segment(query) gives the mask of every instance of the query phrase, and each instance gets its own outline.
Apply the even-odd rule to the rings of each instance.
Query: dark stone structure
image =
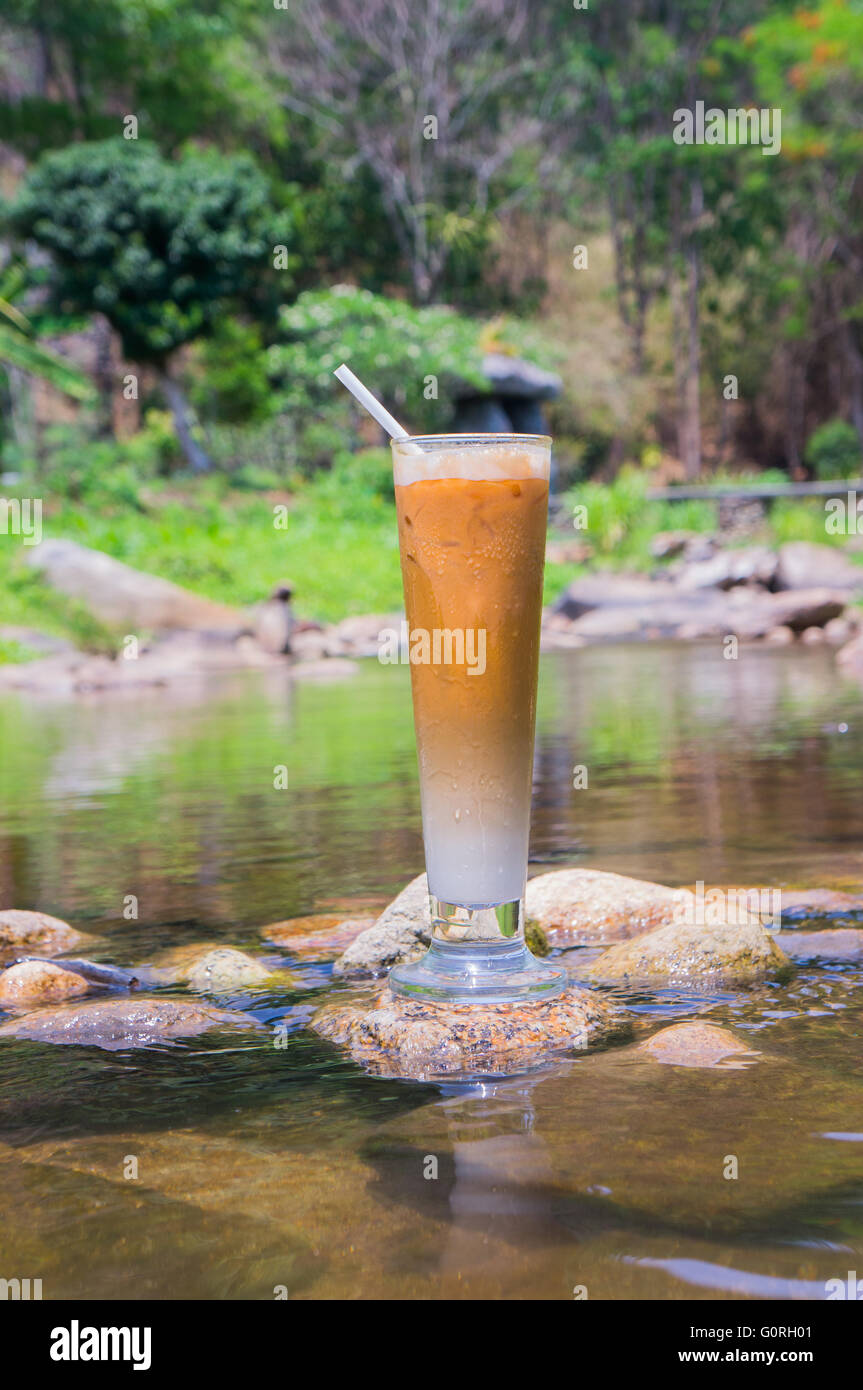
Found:
[[[543,434],[549,432],[542,407],[544,402],[556,398],[563,388],[560,377],[523,360],[498,353],[486,355],[483,361],[483,370],[489,382],[489,392],[480,395],[471,387],[465,387],[465,393],[458,397],[452,430],[458,433],[520,433]]]

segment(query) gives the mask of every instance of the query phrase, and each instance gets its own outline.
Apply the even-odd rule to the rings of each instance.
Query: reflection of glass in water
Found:
[[[482,1084],[444,1104],[453,1143],[455,1181],[450,1193],[451,1227],[441,1261],[441,1273],[467,1275],[487,1270],[490,1258],[489,1239],[499,1239],[510,1245],[542,1245],[554,1238],[556,1223],[550,1198],[555,1182],[545,1142],[535,1130],[531,1093],[535,1082]]]

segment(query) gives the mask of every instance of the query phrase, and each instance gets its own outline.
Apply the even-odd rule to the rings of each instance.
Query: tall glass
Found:
[[[427,435],[393,442],[395,485],[419,766],[424,840],[432,923],[431,946],[421,961],[395,966],[388,977],[396,994],[447,1002],[503,1002],[556,996],[567,984],[563,968],[537,960],[524,943],[524,901],[528,852],[536,698],[551,440],[543,435]]]

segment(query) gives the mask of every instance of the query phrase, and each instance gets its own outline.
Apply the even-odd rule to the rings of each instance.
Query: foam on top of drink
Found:
[[[540,444],[495,442],[493,435],[488,442],[455,447],[443,437],[439,448],[427,445],[410,450],[410,442],[395,441],[393,446],[395,483],[402,486],[431,479],[461,479],[477,481],[516,480],[549,477],[549,452],[546,445]]]

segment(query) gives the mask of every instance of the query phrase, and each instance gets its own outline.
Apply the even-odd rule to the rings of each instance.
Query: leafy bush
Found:
[[[318,485],[317,495],[339,493],[343,496],[350,494],[362,498],[377,498],[392,503],[394,499],[393,462],[389,448],[370,448],[353,453],[343,450],[333,459],[333,465],[327,478],[321,478]]]
[[[279,392],[279,408],[292,413],[299,427],[319,418],[323,408],[330,416],[334,399],[343,420],[350,419],[348,398],[331,374],[343,360],[370,388],[416,429],[443,429],[454,404],[454,388],[466,382],[479,393],[488,388],[481,369],[480,325],[444,306],[414,308],[408,304],[348,286],[306,291],[280,313],[282,342],[268,349],[269,368]]]
[[[190,398],[200,418],[235,424],[262,421],[271,412],[272,406],[265,354],[263,350],[261,331],[257,325],[244,323],[234,317],[226,316],[217,322],[210,337],[198,345],[196,355],[201,374],[190,391]]]
[[[578,538],[589,542],[597,560],[643,567],[650,565],[650,541],[657,532],[679,529],[708,532],[716,530],[715,505],[709,502],[686,502],[664,503],[648,500],[646,494],[651,481],[648,473],[631,465],[623,467],[611,485],[590,481],[577,484],[563,496],[569,513],[578,505],[587,507],[587,528],[576,532]]]
[[[235,297],[265,307],[259,296],[276,282],[272,269],[272,245],[287,242],[292,218],[274,216],[268,182],[249,156],[191,151],[180,160],[165,160],[154,143],[116,140],[77,144],[44,155],[29,173],[13,207],[12,223],[19,235],[36,240],[53,258],[52,290],[58,306],[81,313],[103,312],[117,331],[129,360],[163,365],[175,349],[215,328],[226,301]]]
[[[276,417],[257,424],[242,426],[230,424],[209,425],[206,432],[206,443],[212,461],[219,472],[230,476],[231,482],[241,486],[257,486],[249,480],[267,474],[269,479],[267,486],[283,486],[286,480],[295,474],[297,467],[297,441],[293,422],[285,417]]]
[[[5,638],[0,634],[0,666],[7,664],[19,664],[34,658],[32,650],[22,645],[14,639]]]
[[[820,480],[829,481],[834,479],[856,477],[861,472],[861,446],[856,430],[839,417],[818,427],[809,438],[804,455],[806,463]]]
[[[161,467],[160,436],[145,429],[126,441],[96,440],[85,425],[54,425],[44,433],[40,460],[29,456],[19,446],[9,445],[3,451],[3,466],[21,475],[23,485],[41,495],[141,509],[139,488],[157,477]]]

